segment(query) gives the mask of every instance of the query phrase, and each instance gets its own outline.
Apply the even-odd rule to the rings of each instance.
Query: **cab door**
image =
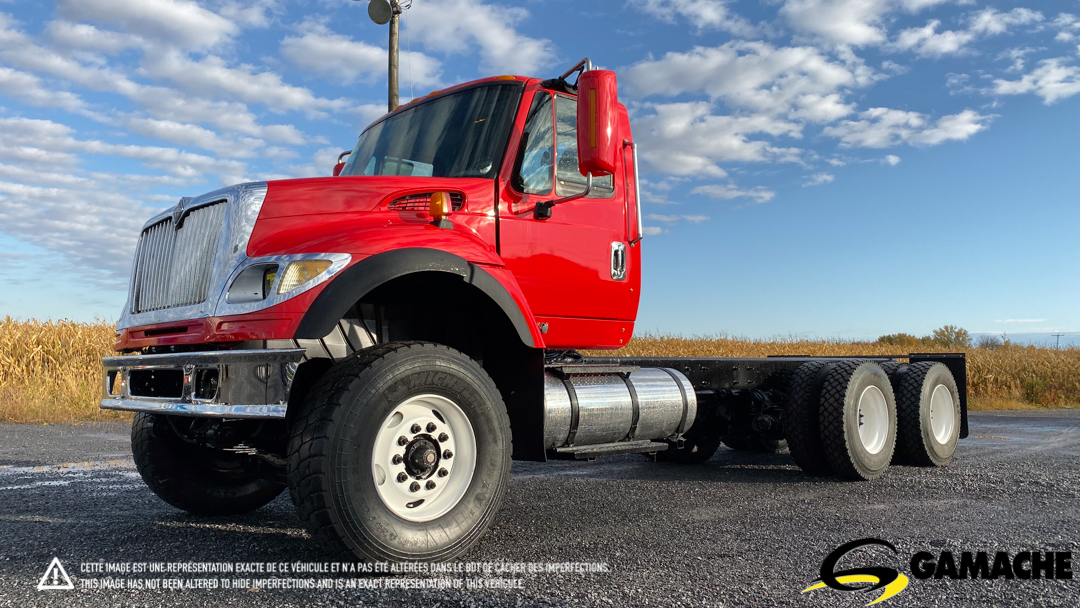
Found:
[[[627,198],[622,166],[613,175],[593,179],[593,191],[586,197],[554,205],[547,219],[536,217],[536,204],[583,192],[586,179],[577,169],[576,97],[537,88],[527,107],[513,159],[500,182],[499,243],[501,256],[518,281],[539,324],[548,348],[618,348],[630,340],[637,309],[641,274],[628,241]]]

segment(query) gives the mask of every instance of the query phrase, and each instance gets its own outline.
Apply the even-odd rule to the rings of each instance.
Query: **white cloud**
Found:
[[[286,37],[281,44],[281,55],[298,67],[308,71],[333,77],[343,84],[348,84],[358,80],[384,80],[387,72],[387,54],[383,47],[373,45],[332,32],[323,25],[311,22],[304,25],[302,35]],[[422,87],[437,86],[440,81],[441,65],[439,61],[420,52],[401,51],[399,58],[400,82],[408,82],[410,75],[415,84]]]
[[[957,31],[947,30],[939,33],[936,31],[941,22],[935,19],[930,21],[923,28],[911,28],[903,30],[899,33],[895,42],[887,46],[892,49],[902,51],[915,51],[917,55],[924,57],[939,57],[950,54],[957,54],[966,50],[966,45],[976,38],[976,34],[970,31]]]
[[[472,46],[478,47],[481,58],[480,70],[486,72],[538,75],[554,59],[554,46],[550,40],[529,37],[518,32],[515,26],[531,20],[528,11],[520,7],[510,7],[487,4],[479,0],[427,0],[417,3],[408,11],[407,26],[414,28],[414,41],[428,49],[450,54],[466,52]]]
[[[151,211],[132,198],[92,187],[47,187],[0,181],[0,224],[5,232],[30,243],[64,254],[72,264],[90,269],[111,271],[118,278],[127,273],[141,225]]]
[[[836,177],[832,174],[822,172],[810,176],[807,181],[803,183],[803,187],[822,185],[833,182]]]
[[[666,104],[650,104],[645,107],[653,111],[649,114],[638,114],[635,118],[635,138],[640,144],[641,158],[651,166],[664,173],[677,176],[724,177],[728,174],[715,163],[724,161],[762,162],[797,160],[799,149],[773,147],[767,141],[749,139],[749,135],[758,134],[799,136],[799,127],[792,123],[762,115],[740,116],[720,116],[712,114],[713,105],[704,101]]]
[[[72,128],[52,121],[21,118],[0,119],[0,154],[32,162],[48,162],[54,166],[63,160],[62,156],[73,152],[130,158],[143,162],[146,166],[178,177],[197,178],[206,173],[219,176],[221,183],[234,183],[242,180],[247,167],[242,162],[225,160],[165,147],[113,144],[95,140],[82,140],[72,137]]]
[[[886,41],[886,27],[889,14],[900,11],[912,13],[943,3],[949,0],[786,0],[780,10],[780,16],[797,32],[811,38],[839,45],[863,46],[880,44]]]
[[[96,53],[104,53],[109,54],[144,45],[146,41],[138,35],[102,30],[92,25],[83,23],[75,23],[63,20],[48,22],[46,29],[46,34],[53,43],[61,47],[86,50]]]
[[[648,236],[653,236],[661,234],[667,231],[662,228],[654,226],[643,226],[643,235]]]
[[[696,47],[687,53],[671,52],[657,60],[650,59],[637,63],[623,72],[630,90],[640,96],[659,95],[671,96],[700,91],[735,108],[777,115],[789,114],[793,118],[815,122],[828,122],[851,113],[852,107],[843,101],[841,93],[848,89],[868,86],[879,77],[859,59],[851,55],[843,62],[832,60],[818,49],[811,47],[777,47],[765,42],[732,41],[718,47]]]
[[[1044,322],[1048,319],[1025,319],[1022,318],[1018,319],[1002,319],[993,321],[996,323],[1035,323]]]
[[[74,93],[47,88],[36,75],[0,66],[0,92],[11,97],[33,106],[44,107],[57,107],[74,112],[84,110],[86,105],[82,99]]]
[[[674,224],[683,221],[694,223],[701,223],[710,219],[709,216],[703,215],[674,215],[652,214],[646,214],[643,219],[650,221],[657,221],[670,224]]]
[[[882,162],[891,166],[899,165],[902,159],[899,156],[890,154],[882,158]]]
[[[993,8],[987,8],[972,16],[970,20],[970,31],[978,34],[995,35],[1006,33],[1010,27],[1029,24],[1041,21],[1045,18],[1041,12],[1025,8],[1017,8],[1005,13],[1000,12]]]
[[[1067,58],[1054,58],[1040,61],[1037,67],[1029,73],[1022,76],[1020,80],[1013,80],[995,79],[993,83],[993,92],[1000,95],[1011,95],[1033,93],[1042,98],[1045,104],[1049,105],[1080,93],[1080,68],[1074,65],[1067,65]]]
[[[155,77],[169,79],[182,90],[204,96],[225,95],[236,98],[248,103],[261,103],[274,110],[281,111],[293,110],[315,113],[321,110],[337,110],[347,106],[349,101],[342,99],[332,100],[316,96],[308,88],[286,84],[279,75],[269,70],[257,71],[253,66],[243,65],[237,68],[228,67],[221,57],[210,55],[194,62],[185,55],[175,51],[171,52],[148,54],[143,61],[143,68]]]
[[[1061,13],[1051,22],[1051,26],[1058,30],[1054,40],[1061,42],[1071,43],[1080,37],[1080,18],[1074,15],[1067,13]]]
[[[968,45],[979,37],[983,37],[1004,34],[1013,26],[1030,24],[1043,20],[1044,16],[1040,12],[1018,7],[1004,14],[990,7],[974,14],[968,18],[969,28],[957,31],[951,30],[936,32],[941,23],[938,19],[928,21],[926,26],[919,28],[910,28],[900,31],[896,40],[886,45],[887,49],[902,51],[914,51],[918,56],[939,58],[946,55],[972,53]]]
[[[746,19],[736,14],[730,9],[729,2],[722,0],[632,0],[632,4],[640,10],[656,17],[665,22],[672,23],[675,15],[682,16],[698,30],[709,28],[728,32],[741,37],[748,37],[758,34],[757,28]]]
[[[70,20],[80,20],[121,26],[124,30],[148,40],[170,43],[181,47],[197,49],[210,47],[235,35],[239,30],[235,23],[192,2],[180,0],[61,0],[57,8],[60,15]]]
[[[935,145],[952,140],[963,141],[987,127],[992,116],[982,115],[969,109],[953,115],[944,116],[932,123],[924,114],[886,108],[873,108],[859,114],[860,120],[848,120],[822,130],[824,135],[839,138],[843,147],[884,148],[902,144],[919,145]]]
[[[746,189],[740,188],[732,184],[708,184],[695,187],[691,192],[694,194],[701,194],[719,200],[726,200],[742,198],[750,198],[754,204],[760,204],[768,201],[775,197],[775,192],[761,186]]]

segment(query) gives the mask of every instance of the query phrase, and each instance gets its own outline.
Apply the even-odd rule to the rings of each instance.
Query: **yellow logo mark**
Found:
[[[898,574],[896,579],[884,586],[884,592],[881,596],[867,604],[867,606],[873,605],[893,597],[907,587],[909,581],[908,577],[902,574]],[[880,579],[874,575],[860,574],[846,575],[836,577],[837,581],[844,584],[851,583],[869,583],[876,584],[880,583]],[[806,593],[810,591],[827,587],[826,582],[819,582],[805,589],[800,593]]]

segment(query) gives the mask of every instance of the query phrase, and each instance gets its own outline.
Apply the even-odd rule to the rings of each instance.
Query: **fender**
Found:
[[[538,346],[528,320],[532,315],[522,311],[508,289],[481,266],[468,262],[465,258],[437,249],[414,247],[393,250],[371,256],[345,269],[320,292],[298,325],[295,335],[295,339],[319,339],[331,332],[337,322],[359,299],[379,286],[395,278],[418,272],[440,272],[459,275],[466,282],[478,288],[496,303],[512,323],[522,343],[531,348]]]

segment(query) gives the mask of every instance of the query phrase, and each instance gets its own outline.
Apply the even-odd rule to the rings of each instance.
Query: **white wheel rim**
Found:
[[[410,398],[397,406],[386,416],[378,432],[373,450],[372,473],[379,496],[388,509],[402,519],[415,522],[425,522],[441,517],[457,505],[471,484],[477,458],[476,440],[471,423],[459,406],[446,397],[428,394]]]
[[[875,386],[868,386],[860,395],[858,402],[859,437],[864,449],[871,454],[878,454],[884,448],[889,431],[889,414],[886,398],[880,389]]]
[[[930,420],[931,432],[938,444],[945,444],[950,441],[955,427],[955,407],[951,391],[944,384],[938,384],[932,393],[930,404]]]

